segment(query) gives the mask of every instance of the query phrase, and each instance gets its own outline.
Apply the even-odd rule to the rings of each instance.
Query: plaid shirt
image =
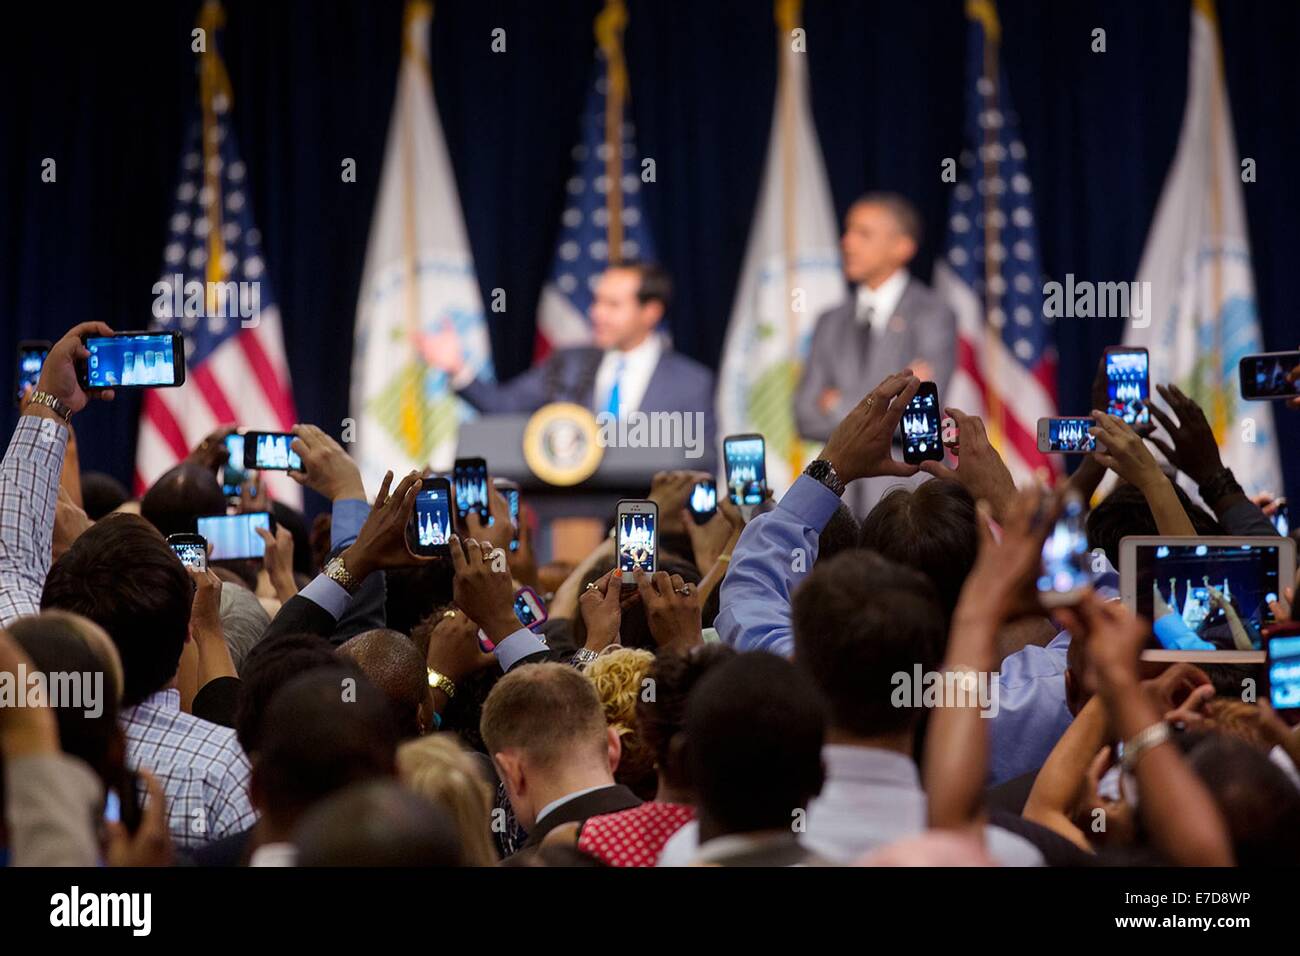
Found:
[[[123,709],[121,718],[126,739],[126,764],[132,769],[147,769],[158,778],[168,803],[169,827],[174,842],[180,847],[193,847],[246,830],[257,820],[248,798],[250,765],[232,729],[209,722],[181,711],[179,691],[172,689],[157,692],[135,706]]]
[[[0,626],[6,626],[17,618],[38,613],[41,594],[51,561],[55,509],[69,429],[54,420],[34,415],[21,415],[0,468]]]

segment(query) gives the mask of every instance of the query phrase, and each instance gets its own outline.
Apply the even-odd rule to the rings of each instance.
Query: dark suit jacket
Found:
[[[458,393],[481,412],[495,414],[530,413],[551,402],[572,402],[597,412],[604,410],[596,408],[595,380],[604,352],[594,346],[557,350],[543,362],[505,383],[473,382]],[[690,467],[711,471],[716,460],[716,424],[714,406],[714,374],[703,365],[665,346],[640,403],[640,412],[704,413],[703,455],[698,465],[692,460]]]
[[[957,330],[955,313],[935,292],[915,277],[910,277],[896,308],[880,334],[860,326],[855,317],[856,296],[823,313],[817,320],[808,356],[795,398],[795,415],[800,434],[810,440],[823,441],[852,408],[889,375],[922,358],[932,366],[941,401],[956,361]],[[827,388],[841,392],[840,404],[829,412],[823,412],[818,401]]]
[[[565,803],[551,812],[529,832],[528,838],[521,849],[537,847],[549,832],[564,824],[584,821],[590,817],[617,812],[639,806],[643,801],[624,785],[614,784],[583,795]]]
[[[283,604],[262,636],[262,641],[273,635],[305,632],[321,635],[337,647],[353,636],[368,630],[387,627],[385,604],[387,592],[384,573],[376,572],[367,577],[342,616],[337,622],[319,605],[299,593]]]

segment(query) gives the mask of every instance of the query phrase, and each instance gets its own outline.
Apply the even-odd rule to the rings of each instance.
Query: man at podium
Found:
[[[488,414],[529,413],[551,402],[572,402],[589,408],[596,416],[606,413],[625,419],[631,415],[669,412],[702,416],[705,461],[715,456],[714,375],[707,367],[674,351],[657,331],[671,300],[672,284],[669,275],[658,265],[630,263],[609,267],[598,280],[590,310],[593,345],[558,349],[543,362],[505,383],[477,381],[464,361],[462,347],[455,329],[448,322],[435,332],[423,334],[418,342],[427,363],[446,372],[458,394],[479,410]]]

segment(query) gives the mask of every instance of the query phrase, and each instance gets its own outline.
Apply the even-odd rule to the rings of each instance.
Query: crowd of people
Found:
[[[1271,522],[1225,470],[1203,411],[1176,387],[1161,387],[1151,442],[1118,419],[1094,412],[1100,446],[1057,488],[1017,488],[979,419],[948,408],[958,430],[955,460],[906,466],[890,453],[904,408],[921,383],[908,369],[890,375],[836,423],[815,463],[779,498],[746,515],[721,495],[716,516],[698,525],[685,510],[700,473],[660,473],[646,495],[659,506],[658,570],[622,573],[611,537],[577,564],[538,563],[527,502],[517,525],[494,488],[487,520],[471,510],[451,540],[451,562],[413,555],[407,534],[422,476],[391,474],[370,490],[343,446],[313,425],[296,426],[297,481],[331,502],[314,522],[248,485],[235,508],[274,514],[263,559],[184,567],[166,540],[229,506],[218,479],[226,431],[215,432],[136,501],[106,476],[80,472],[70,417],[89,404],[75,374],[85,334],[110,334],[100,322],[74,327],[49,351],[36,392],[23,409],[0,468],[0,686],[0,764],[4,808],[0,852],[9,865],[385,866],[1251,865],[1300,862],[1300,735],[1263,702],[1242,694],[1244,666],[1141,661],[1151,625],[1115,600],[1119,542],[1125,535],[1275,535]],[[1035,598],[1043,545],[1067,492],[1090,502],[1108,471],[1118,480],[1087,512],[1094,581],[1078,600],[1048,611]],[[859,521],[841,499],[845,485],[872,478],[910,479],[929,476],[890,491]],[[900,677],[933,675],[997,709],[899,693]],[[542,596],[549,617],[536,630],[520,625],[513,598],[523,584]],[[1179,471],[1201,488],[1202,508],[1177,487]],[[1287,587],[1274,610],[1287,621],[1295,588]]]

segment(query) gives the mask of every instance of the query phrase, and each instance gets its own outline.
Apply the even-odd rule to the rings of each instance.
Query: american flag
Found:
[[[957,368],[945,403],[983,417],[990,437],[1018,481],[1043,468],[1059,472],[1057,457],[1037,452],[1036,419],[1056,414],[1056,355],[1051,317],[1043,315],[1044,285],[1026,156],[999,56],[1000,28],[993,0],[966,0],[968,27],[966,110],[964,142],[950,204],[944,259],[935,266],[935,285],[957,311],[959,340]]]
[[[542,294],[534,357],[543,358],[551,349],[589,344],[591,336],[588,312],[592,302],[594,286],[601,273],[613,263],[655,260],[655,247],[640,203],[641,163],[635,145],[634,129],[627,107],[628,82],[621,50],[621,34],[627,17],[621,0],[614,0],[595,20],[599,44],[593,82],[582,117],[581,138],[571,153],[576,169],[566,185],[567,199],[552,268]]]
[[[259,232],[253,221],[247,167],[240,157],[230,117],[232,101],[229,80],[215,44],[222,19],[219,3],[205,3],[198,24],[206,30],[207,49],[199,55],[199,102],[196,116],[188,127],[161,278],[154,288],[154,328],[184,333],[187,379],[181,388],[150,390],[144,398],[136,457],[136,490],[141,493],[216,427],[231,424],[256,430],[287,431],[295,424],[296,414],[276,302],[267,273]],[[274,498],[296,506],[301,504],[301,489],[284,475],[266,475]]]

